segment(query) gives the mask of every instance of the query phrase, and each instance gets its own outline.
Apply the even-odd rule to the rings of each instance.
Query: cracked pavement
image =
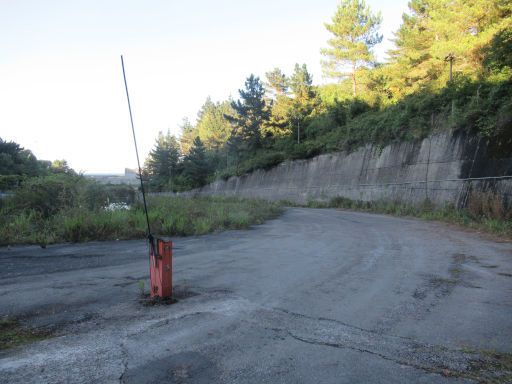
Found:
[[[147,250],[144,240],[54,245],[46,249],[30,246],[0,248],[0,315],[19,318],[24,325],[53,330],[52,338],[0,352],[0,376],[5,383],[266,383],[426,383],[507,382],[512,378],[511,367],[502,361],[512,350],[512,246],[437,223],[346,211],[290,208],[281,217],[246,231],[231,231],[206,236],[175,239],[174,280],[177,304],[149,306],[140,301],[139,280],[149,284]]]

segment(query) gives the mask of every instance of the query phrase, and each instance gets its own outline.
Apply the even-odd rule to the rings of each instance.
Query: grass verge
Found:
[[[49,332],[30,328],[24,327],[15,319],[4,318],[0,320],[0,350],[3,350],[28,343],[45,339],[49,337]]]
[[[512,240],[512,227],[511,212],[504,209],[499,209],[494,205],[486,203],[486,201],[492,201],[493,196],[474,196],[470,201],[467,208],[463,209],[457,209],[450,205],[443,207],[436,207],[428,200],[418,205],[405,204],[400,202],[384,201],[376,201],[372,202],[353,200],[342,197],[336,197],[326,202],[314,201],[310,201],[305,206],[312,208],[337,208],[354,210],[373,213],[379,213],[405,217],[414,217],[429,220],[439,221],[457,225],[462,227],[469,228],[484,232],[489,234],[496,235],[503,239]]]
[[[37,244],[44,245],[59,242],[81,242],[85,241],[144,238],[146,231],[146,221],[142,205],[137,203],[131,209],[111,211],[101,209],[93,210],[82,208],[73,208],[62,210],[47,218],[43,218],[37,211],[25,210],[9,214],[0,214],[0,244]],[[259,224],[280,214],[282,210],[279,204],[256,199],[227,198],[221,197],[197,197],[197,198],[153,196],[148,199],[149,216],[152,232],[162,236],[177,236],[198,235],[230,229],[243,229],[255,224]]]

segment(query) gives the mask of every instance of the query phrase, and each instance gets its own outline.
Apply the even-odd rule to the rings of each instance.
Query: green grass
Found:
[[[44,339],[49,336],[49,332],[23,327],[17,320],[5,318],[0,320],[0,350],[11,348],[20,345]]]
[[[129,210],[109,211],[99,209],[73,208],[62,210],[47,218],[43,218],[34,210],[24,210],[13,213],[0,212],[0,244],[39,244],[43,246],[57,242],[79,242],[95,240],[129,239],[142,238],[146,235],[146,219],[141,205],[137,204]],[[255,224],[259,224],[270,218],[276,217],[281,211],[279,204],[253,199],[210,197],[200,197],[196,198],[155,196],[148,199],[149,214],[152,233],[164,236],[179,236],[198,235],[230,229],[243,229]]]
[[[10,210],[0,210],[0,245],[29,244],[38,244],[42,246],[59,242],[80,242],[96,240],[134,239],[146,237],[146,220],[141,204],[136,204],[129,210],[110,211],[77,207],[64,209],[46,218],[34,209]],[[150,222],[153,233],[162,236],[179,236],[198,235],[232,229],[245,229],[252,225],[261,223],[280,214],[283,206],[295,205],[289,202],[272,203],[262,200],[219,197],[177,197],[151,196],[148,200]],[[512,222],[509,211],[503,208],[496,196],[480,194],[469,199],[468,209],[458,210],[451,206],[439,208],[426,201],[419,205],[412,205],[386,201],[366,202],[337,197],[327,202],[311,201],[306,206],[314,208],[340,208],[441,221],[474,229],[499,236],[503,238],[512,239]]]

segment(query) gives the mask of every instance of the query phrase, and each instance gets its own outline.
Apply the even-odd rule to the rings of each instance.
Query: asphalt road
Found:
[[[128,241],[57,245],[42,249],[38,247],[0,248],[0,315],[18,317],[25,325],[52,329],[52,338],[0,353],[0,382],[5,383],[166,383],[421,383],[470,382],[484,378],[507,382],[505,362],[512,350],[512,245],[431,222],[333,210],[289,209],[281,217],[247,231],[232,231],[205,236],[177,239],[174,261],[174,282],[178,303],[171,305],[147,306],[139,301],[139,281],[148,279],[147,249],[144,241]]]

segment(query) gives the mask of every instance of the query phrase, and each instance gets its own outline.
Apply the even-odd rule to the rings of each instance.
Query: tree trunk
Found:
[[[352,64],[352,70],[353,68],[352,75],[353,91],[353,95],[355,99],[357,96],[357,89],[356,72],[356,64],[354,61]]]

